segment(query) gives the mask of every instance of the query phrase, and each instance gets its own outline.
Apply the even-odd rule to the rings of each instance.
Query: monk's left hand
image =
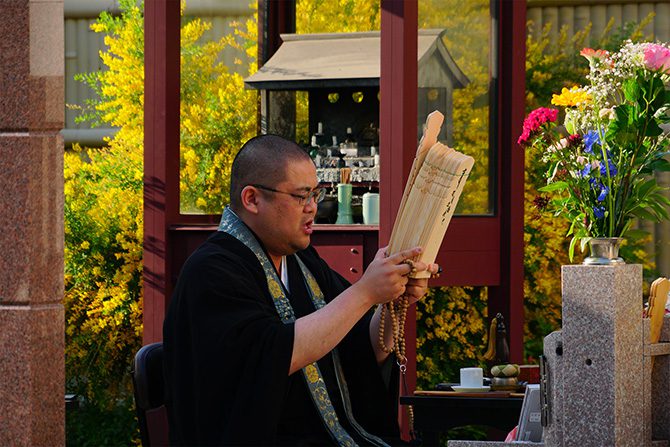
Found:
[[[409,278],[406,287],[404,295],[408,297],[410,305],[420,300],[425,294],[427,290],[428,278],[419,279],[413,278]],[[440,270],[439,264],[428,264],[426,270],[432,274],[437,274]]]

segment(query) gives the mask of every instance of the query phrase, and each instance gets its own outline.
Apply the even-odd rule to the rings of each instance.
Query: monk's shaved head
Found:
[[[231,172],[230,193],[230,205],[233,210],[239,210],[241,206],[240,193],[246,185],[257,184],[273,188],[278,184],[286,179],[286,168],[289,163],[301,161],[311,161],[309,155],[295,143],[276,135],[259,135],[247,141],[240,150],[233,161]]]

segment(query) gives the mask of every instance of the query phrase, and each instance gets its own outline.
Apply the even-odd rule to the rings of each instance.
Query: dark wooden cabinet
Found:
[[[366,267],[374,258],[377,251],[378,241],[378,227],[362,225],[316,225],[312,238],[312,244],[323,259],[335,270],[352,283],[360,279]],[[173,273],[171,277],[171,287],[175,285],[182,266],[190,254],[216,230],[218,226],[210,225],[180,225],[170,228],[172,244]]]
[[[316,225],[312,238],[312,244],[323,259],[336,271],[352,283],[360,279],[367,265],[373,260],[377,250],[378,242],[378,227],[362,225]]]

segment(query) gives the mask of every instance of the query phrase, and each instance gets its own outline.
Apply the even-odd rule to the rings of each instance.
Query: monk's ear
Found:
[[[242,190],[240,194],[241,204],[244,210],[252,214],[258,214],[258,204],[260,197],[260,192],[254,186],[246,185]]]

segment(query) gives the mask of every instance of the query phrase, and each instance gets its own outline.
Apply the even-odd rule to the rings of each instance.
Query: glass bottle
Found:
[[[309,150],[309,156],[314,160],[315,160],[317,155],[318,155],[319,146],[317,144],[317,139],[316,135],[313,135],[311,139],[311,144]]]
[[[357,147],[357,144],[352,132],[352,128],[351,127],[347,127],[345,141],[344,141],[346,149],[347,148],[353,148]]]
[[[322,122],[318,122],[317,127],[317,131],[313,136],[315,139],[316,144],[318,147],[322,147],[327,146],[326,138],[323,132],[323,124]]]

